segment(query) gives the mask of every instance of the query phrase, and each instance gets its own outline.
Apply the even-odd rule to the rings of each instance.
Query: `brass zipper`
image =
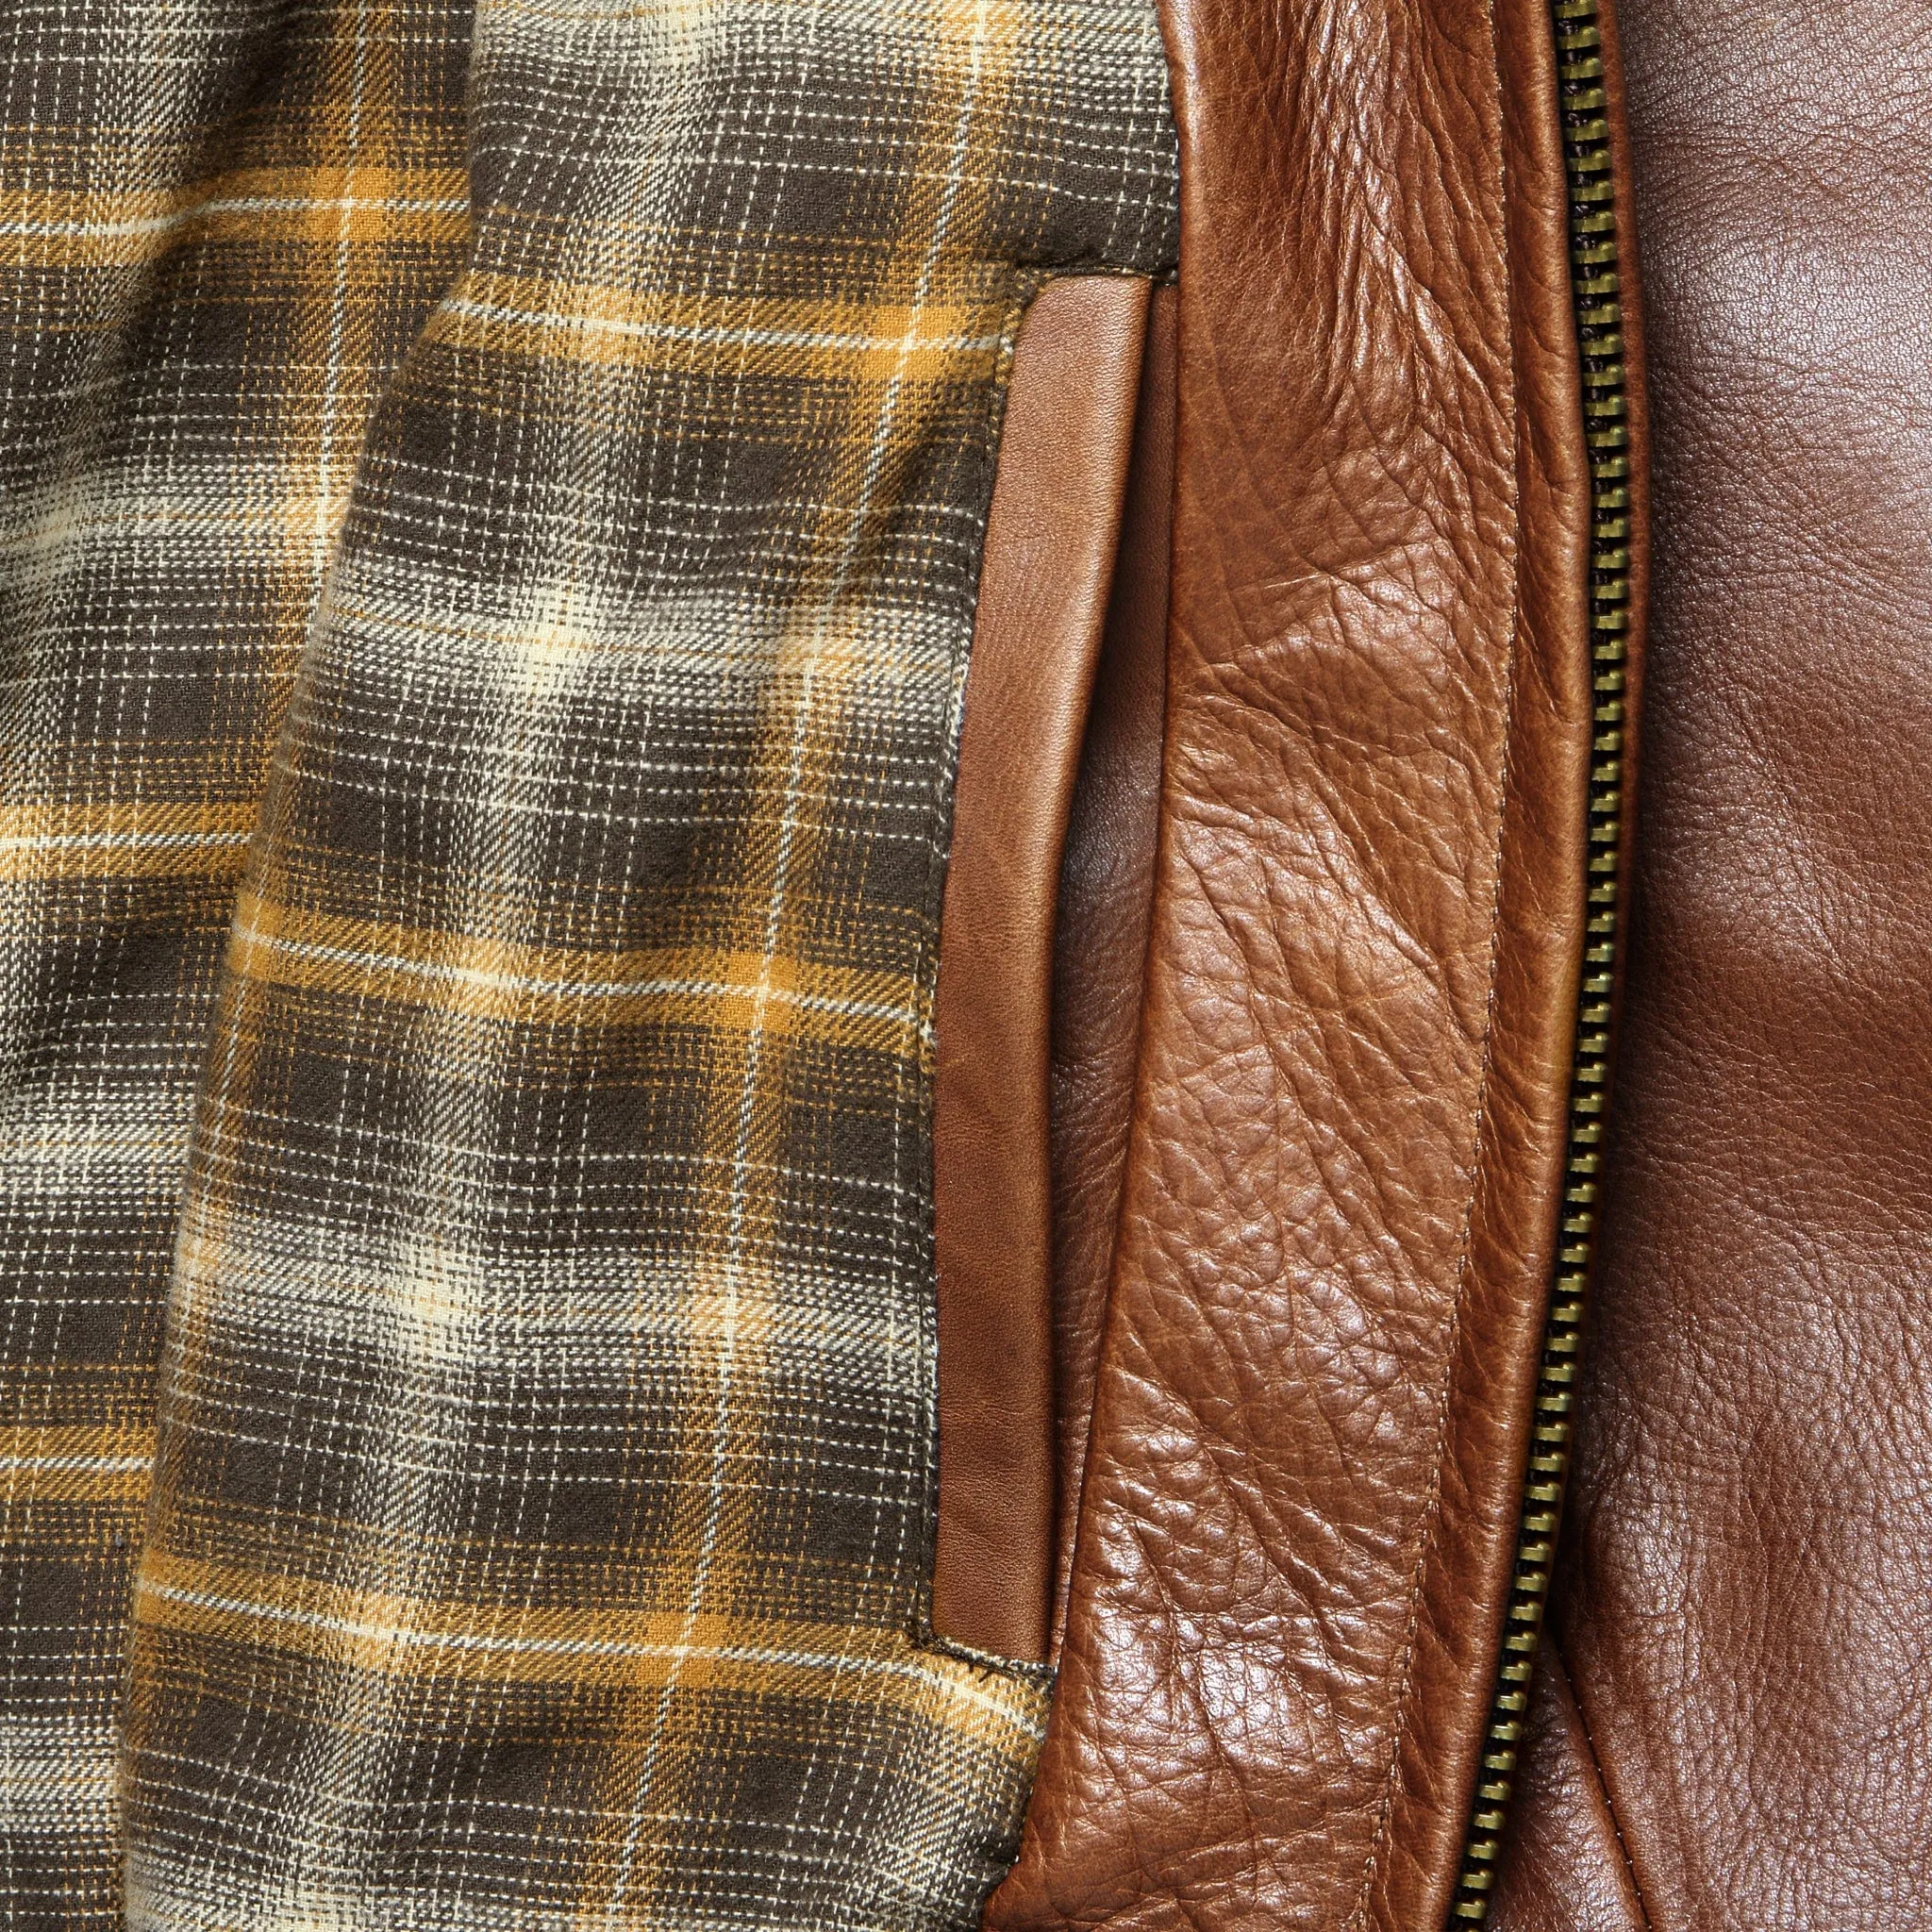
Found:
[[[1615,182],[1596,0],[1552,0],[1563,146],[1569,195],[1569,254],[1582,371],[1582,407],[1590,478],[1592,751],[1588,807],[1587,924],[1572,1078],[1559,1251],[1545,1329],[1503,1646],[1450,1921],[1452,1926],[1479,1926],[1486,1921],[1526,1720],[1534,1661],[1548,1596],[1572,1442],[1574,1387],[1580,1354],[1598,1209],[1600,1153],[1609,1076],[1612,987],[1621,916],[1621,857],[1624,825],[1625,695],[1630,595],[1631,498]]]

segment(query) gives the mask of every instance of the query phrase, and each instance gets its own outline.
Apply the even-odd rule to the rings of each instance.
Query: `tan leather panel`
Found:
[[[1024,317],[1013,356],[965,696],[936,993],[935,1245],[938,1281],[940,1480],[933,1596],[936,1633],[974,1649],[1036,1662],[1048,1657],[1057,1450],[1053,1388],[1050,1028],[1057,890],[1088,704],[1103,636],[1134,426],[1149,286],[1139,278],[1091,276],[1049,282]]]
[[[1538,1655],[1530,1719],[1520,1765],[1518,1790],[1489,1924],[1491,1932],[1651,1932],[1590,1737],[1561,1661],[1546,1638]]]
[[[1177,291],[1160,287],[1152,295],[1132,465],[1108,624],[1062,863],[1056,957],[1053,1053],[1054,1274],[1059,1476],[1056,1646],[1061,1631],[1131,1120],[1158,834],[1168,627],[1177,341]]]
[[[1737,0],[1625,0],[1622,11],[1653,364],[1657,550],[1645,785],[1614,1149],[1557,1624],[1656,1932],[1767,1927],[1900,1932],[1932,1924],[1932,45],[1924,0],[1772,7]]]
[[[1489,17],[1441,0],[1374,8],[1307,0],[1259,12],[1235,0],[1180,0],[1170,12],[1184,191],[1174,573],[1160,854],[1136,1116],[1056,1707],[1020,1862],[990,1909],[1002,1928],[1418,1927],[1441,1923],[1454,1881],[1494,1668],[1555,1236],[1581,941],[1590,744],[1586,484],[1547,14],[1504,5]]]

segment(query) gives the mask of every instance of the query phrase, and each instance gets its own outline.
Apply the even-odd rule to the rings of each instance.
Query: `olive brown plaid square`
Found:
[[[359,417],[331,402],[325,462],[282,361],[334,368],[336,334],[251,337],[299,286],[345,329],[365,287],[324,246],[204,273],[195,298],[133,304],[232,352],[218,367],[119,325],[116,365],[217,390],[208,419],[240,437],[261,407],[307,454],[301,487],[269,498],[307,565],[227,685],[221,639],[255,584],[231,528],[194,532],[229,575],[201,588],[161,471],[125,483],[116,516],[157,528],[152,570],[116,606],[122,678],[178,617],[210,696],[160,731],[153,709],[93,723],[107,674],[58,615],[42,622],[48,703],[81,708],[64,768],[150,831],[204,821],[139,815],[175,779],[224,831],[195,942],[233,908],[215,1009],[172,954],[150,970],[173,1023],[146,1087],[90,1097],[77,1135],[140,1137],[201,1079],[174,1272],[152,1514],[140,1557],[125,1783],[129,1919],[142,1927],[579,1925],[932,1927],[968,1924],[1013,1845],[1045,1706],[1041,1674],[948,1652],[925,1629],[935,1435],[928,1096],[934,949],[959,700],[1006,362],[1021,307],[1051,272],[1163,272],[1175,255],[1174,137],[1151,0],[481,0],[465,57],[467,254],[425,311],[431,247],[382,284],[385,355],[358,352]],[[80,1454],[108,1454],[108,1415],[134,1417],[115,1468],[124,1516],[142,1490],[146,1268],[94,1242],[82,1187],[22,1223],[12,1291],[32,1308],[78,1253],[127,1339],[72,1406]],[[391,58],[397,16],[344,8],[334,102]],[[41,885],[18,929],[71,974],[85,914]],[[95,1063],[121,1071],[162,1036],[121,985]],[[179,1124],[141,1171],[143,1255],[165,1239]],[[259,810],[260,743],[325,557],[328,564]],[[107,1669],[116,1612],[107,1597],[51,1624]],[[68,1512],[57,1532],[113,1587],[104,1513]],[[7,1001],[60,1042],[67,1012],[16,972]],[[244,8],[208,8],[198,61],[261,75],[215,42]],[[23,1575],[55,1559],[44,1511],[8,1551]],[[47,1381],[36,1341],[9,1350],[9,1396]],[[64,1129],[26,1093],[17,1115],[42,1149]],[[22,1690],[69,1723],[56,1669]],[[425,198],[394,158],[382,205]],[[303,235],[328,229],[310,181]]]

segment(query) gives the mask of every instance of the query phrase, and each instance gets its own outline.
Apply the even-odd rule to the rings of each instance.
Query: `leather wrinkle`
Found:
[[[1418,1568],[1426,1563],[1432,1545],[1432,1527],[1427,1516],[1411,1530],[1416,1554],[1404,1561],[1403,1569],[1410,1584],[1399,1631],[1396,1670],[1405,1675],[1412,1672],[1417,1660],[1417,1641],[1422,1613],[1418,1591]],[[1456,1208],[1457,1231],[1453,1245],[1457,1292],[1447,1297],[1448,1308],[1435,1311],[1443,1324],[1431,1332],[1428,1346],[1432,1355],[1460,1333],[1454,1303],[1467,1294],[1469,1231],[1474,1212],[1472,1191],[1465,1187]],[[1470,1175],[1481,1120],[1491,1104],[1493,1090],[1481,1070],[1485,1043],[1474,1041],[1475,1086],[1466,1102],[1469,1110],[1461,1125],[1452,1133],[1443,1129],[1443,1143],[1453,1143],[1461,1151],[1447,1162],[1450,1168]],[[1428,1398],[1431,1434],[1425,1451],[1430,1475],[1430,1517],[1440,1513],[1445,1441],[1442,1415],[1448,1369],[1431,1376],[1434,1386]],[[1478,946],[1469,948],[1471,957],[1479,951],[1492,969],[1497,950],[1501,904],[1491,884],[1481,905]],[[1483,986],[1480,1017],[1473,1032],[1492,1034],[1493,988]],[[1495,785],[1505,751],[1500,738],[1493,741],[1494,764],[1485,763],[1485,785]],[[1400,1738],[1378,1747],[1390,1750],[1393,1780],[1400,1780]],[[1385,1822],[1392,1774],[1377,1773]],[[1506,605],[1507,614],[1498,625],[1507,641],[1516,628],[1513,611]],[[1236,655],[1222,669],[1234,672],[1241,661]],[[1488,831],[1492,864],[1496,834],[1492,826]],[[1202,682],[1211,691],[1217,679],[1212,671]],[[1412,1718],[1404,1713],[1403,1730],[1413,1729]],[[1363,1854],[1366,1870],[1369,1857],[1366,1847]],[[1499,655],[1507,659],[1507,644]]]
[[[1652,1932],[1653,1923],[1640,1889],[1589,1725],[1559,1650],[1546,1627],[1539,1640],[1523,1725],[1521,1797],[1513,1807],[1494,1870],[1488,1923],[1494,1932]]]
[[[1781,14],[1772,34],[1751,8],[1706,1],[1624,8],[1658,383],[1658,702],[1638,877],[1644,929],[1630,978],[1630,1035],[1600,1315],[1614,1346],[1592,1352],[1580,1391],[1579,1496],[1562,1557],[1560,1621],[1659,1924],[1683,1932],[1744,1924],[1900,1928],[1927,1923],[1926,1590],[1924,1289],[1932,1198],[1924,1122],[1928,907],[1924,774],[1926,573],[1927,135],[1924,7],[1877,4]]]
[[[1433,1921],[1453,1891],[1500,1653],[1561,1194],[1583,929],[1591,714],[1587,614],[1590,502],[1547,12],[1541,69],[1461,9],[1423,0],[1382,13],[1309,0],[1271,15],[1272,43],[1235,7],[1179,0],[1170,11],[1183,141],[1182,425],[1160,866],[1134,1133],[1058,1691],[1020,1860],[989,1911],[1006,1932],[1108,1924],[1122,1932],[1245,1932],[1290,1922],[1391,1929]],[[1525,187],[1496,163],[1496,136],[1532,111],[1549,121]],[[1356,102],[1352,141],[1327,139],[1337,90]]]
[[[1653,1932],[1652,1918],[1636,1863],[1624,1830],[1619,1807],[1591,1724],[1588,1707],[1572,1672],[1558,1633],[1546,1628],[1543,1638],[1548,1646],[1555,1669],[1560,1674],[1577,1715],[1580,1734],[1588,1755],[1588,1765],[1616,1843],[1644,1932]]]
[[[1457,1350],[1472,1270],[1474,1231],[1478,1205],[1488,1185],[1488,1165],[1477,1158],[1461,1234],[1457,1289],[1451,1308],[1438,1398],[1434,1465],[1409,1586],[1408,1620],[1399,1667],[1400,1683],[1394,1701],[1400,1712],[1390,1740],[1390,1761],[1374,1836],[1364,1867],[1356,1901],[1345,1924],[1352,1930],[1364,1923],[1380,1859],[1386,1851],[1395,1795],[1402,1774],[1404,1733],[1413,1723],[1414,1667],[1424,1599],[1429,1557],[1441,1528],[1443,1473],[1448,1459],[1452,1397],[1457,1376]],[[1494,1023],[1497,988],[1495,966],[1501,948],[1503,891],[1501,858],[1509,802],[1509,734],[1505,733],[1501,778],[1504,800],[1496,832],[1496,881],[1489,941],[1491,962],[1485,1018],[1483,1057],[1471,1124],[1472,1139],[1480,1140],[1494,1066]],[[1512,708],[1517,653],[1512,649],[1505,688],[1505,715]]]

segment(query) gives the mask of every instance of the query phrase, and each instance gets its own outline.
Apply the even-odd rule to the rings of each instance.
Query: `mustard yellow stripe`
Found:
[[[141,263],[192,231],[210,238],[307,242],[334,249],[365,242],[412,240],[427,244],[460,244],[468,230],[468,180],[459,169],[370,166],[348,169],[337,163],[314,168],[245,170],[197,179],[174,191],[37,191],[0,198],[0,258],[16,267],[99,267]]]
[[[758,953],[694,947],[608,953],[537,947],[475,935],[449,935],[286,908],[247,891],[240,899],[229,952],[230,971],[252,982],[373,998],[508,1023],[580,1013],[589,1007],[613,1022],[675,1024],[788,1037],[892,1053],[906,1052],[919,989],[914,974],[867,972]]]
[[[596,1688],[654,1689],[674,1677],[681,1688],[853,1697],[859,1680],[868,1693],[920,1712],[945,1704],[953,1727],[1004,1753],[1034,1734],[1037,1690],[952,1658],[921,1652],[901,1633],[716,1614],[441,1603],[150,1555],[138,1580],[136,1615],[147,1628],[314,1657],[400,1678],[449,1677],[476,1683],[575,1683]]]
[[[70,1424],[66,1425],[0,1427],[0,1498],[15,1504],[24,1499],[59,1503],[138,1502],[147,1493],[155,1438],[151,1428],[110,1424]]]
[[[821,372],[827,380],[954,385],[974,378],[977,363],[990,370],[1000,350],[1004,306],[999,298],[891,304],[826,297],[819,302],[677,293],[565,284],[549,279],[477,275],[466,279],[433,317],[425,333],[454,346],[510,355],[618,364],[685,363],[693,351],[731,353],[735,366],[750,374],[795,375]]]

